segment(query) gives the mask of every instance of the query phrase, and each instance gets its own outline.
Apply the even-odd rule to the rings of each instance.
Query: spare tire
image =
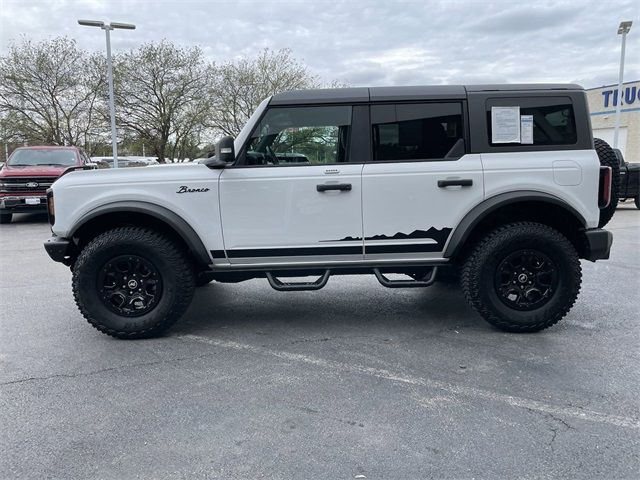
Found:
[[[611,167],[612,171],[611,199],[609,205],[605,208],[600,210],[600,217],[598,226],[602,228],[610,221],[614,214],[619,200],[620,166],[618,159],[615,153],[608,143],[603,140],[598,138],[594,138],[594,146],[598,156],[601,165]]]

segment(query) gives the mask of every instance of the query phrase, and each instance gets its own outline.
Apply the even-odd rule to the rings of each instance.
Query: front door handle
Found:
[[[352,185],[350,184],[317,184],[316,188],[318,192],[323,192],[331,190],[346,191],[351,191],[352,189]]]
[[[472,179],[448,179],[444,180],[438,180],[437,184],[439,188],[444,188],[452,186],[457,186],[466,187],[474,185]]]

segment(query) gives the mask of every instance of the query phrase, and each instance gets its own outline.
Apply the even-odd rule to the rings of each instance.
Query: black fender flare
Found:
[[[490,214],[500,208],[510,204],[531,201],[535,201],[547,203],[561,207],[571,214],[586,228],[586,220],[581,214],[565,201],[558,197],[544,192],[532,191],[519,191],[499,194],[489,198],[477,205],[466,214],[457,226],[450,237],[442,257],[449,258],[455,255],[477,225]]]
[[[69,231],[68,237],[71,238],[85,225],[91,220],[106,214],[122,212],[127,212],[138,213],[148,215],[164,223],[174,230],[184,241],[197,261],[204,265],[210,265],[212,262],[208,252],[199,236],[191,226],[180,216],[174,212],[166,208],[153,203],[141,201],[119,201],[100,206],[79,218]]]

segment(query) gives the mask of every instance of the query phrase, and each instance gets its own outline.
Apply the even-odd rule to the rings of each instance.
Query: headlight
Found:
[[[47,189],[47,206],[48,218],[50,225],[54,225],[55,221],[55,209],[54,198],[52,189]]]

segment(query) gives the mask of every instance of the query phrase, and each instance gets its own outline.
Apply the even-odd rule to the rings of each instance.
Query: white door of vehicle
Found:
[[[466,213],[483,200],[483,175],[480,154],[465,154],[461,103],[455,102],[414,104],[378,105],[371,106],[372,142],[372,159],[363,168],[363,223],[366,261],[387,261],[416,260],[441,258],[450,234]]]
[[[363,259],[362,231],[361,184],[362,163],[350,163],[351,106],[317,106],[313,107],[270,107],[250,137],[246,146],[238,155],[238,165],[225,169],[220,176],[220,195],[221,217],[226,256],[231,264],[284,264],[359,261]]]

